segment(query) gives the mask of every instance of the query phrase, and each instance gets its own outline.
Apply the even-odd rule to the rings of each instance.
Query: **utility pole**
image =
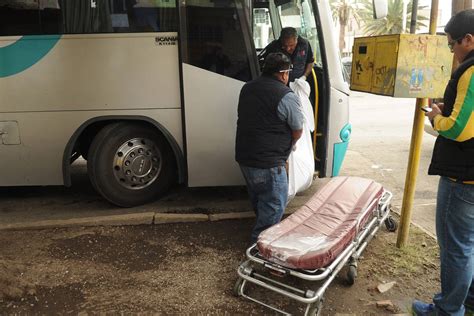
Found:
[[[405,247],[408,241],[412,209],[416,185],[416,181],[419,168],[419,164],[421,153],[421,146],[424,129],[424,112],[421,111],[421,107],[427,105],[429,99],[423,98],[417,98],[416,102],[412,132],[409,157],[405,183],[400,220],[400,226],[398,232],[396,247],[400,248]],[[432,0],[431,9],[429,33],[432,35],[436,34],[438,12],[439,4],[439,0]]]
[[[410,32],[411,34],[415,34],[416,32],[417,14],[418,8],[418,0],[413,0],[411,16],[410,25]]]
[[[459,12],[466,9],[471,9],[473,8],[472,4],[472,0],[452,0],[452,15],[454,15]]]

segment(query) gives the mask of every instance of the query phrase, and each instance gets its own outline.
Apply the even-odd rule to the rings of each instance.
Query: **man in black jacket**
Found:
[[[441,285],[441,292],[435,295],[433,299],[434,304],[429,304],[418,301],[413,302],[413,311],[418,315],[464,315],[466,309],[474,312],[474,284],[473,280],[474,258],[474,10],[465,10],[452,17],[444,29],[447,34],[449,47],[454,54],[460,65],[453,73],[444,93],[443,104],[432,104],[432,111],[427,114],[439,136],[436,141],[428,174],[441,176],[438,189],[436,212],[436,232],[440,251]]]
[[[303,116],[299,99],[287,85],[291,68],[291,63],[288,57],[282,53],[273,53],[266,58],[262,76],[245,84],[241,91],[239,100],[236,142],[236,159],[245,178],[250,199],[257,216],[256,223],[251,234],[251,242],[256,243],[259,233],[280,221],[287,203],[288,187],[288,180],[285,165],[291,151],[297,140],[301,137],[303,125]]]
[[[274,53],[281,52],[287,55],[290,59],[293,66],[293,69],[289,77],[289,82],[292,82],[296,79],[301,78],[305,80],[311,73],[314,61],[313,52],[311,46],[307,40],[299,36],[298,35],[296,29],[292,27],[286,27],[281,30],[279,39],[273,41],[264,48],[261,54],[262,58],[266,58],[269,54]]]

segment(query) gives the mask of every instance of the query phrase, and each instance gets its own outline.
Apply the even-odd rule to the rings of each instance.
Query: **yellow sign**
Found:
[[[372,37],[356,38],[354,44],[351,77],[351,90],[360,91],[396,97],[417,98],[439,98],[443,96],[445,87],[450,77],[453,57],[447,45],[447,36],[437,35],[415,34],[397,34]]]

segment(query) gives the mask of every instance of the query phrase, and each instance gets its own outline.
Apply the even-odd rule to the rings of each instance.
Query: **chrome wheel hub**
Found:
[[[116,151],[113,162],[114,176],[121,185],[126,188],[136,190],[145,188],[152,184],[158,177],[161,171],[162,165],[162,157],[161,152],[154,143],[153,141],[145,138],[135,138],[123,143]]]

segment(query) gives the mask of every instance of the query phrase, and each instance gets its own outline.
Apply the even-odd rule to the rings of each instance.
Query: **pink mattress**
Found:
[[[262,232],[259,237],[257,244],[258,249],[261,255],[268,260],[290,268],[310,270],[325,267],[330,263],[351,243],[358,232],[373,215],[373,211],[376,209],[378,200],[382,197],[383,191],[382,185],[372,180],[355,177],[337,177],[332,179],[315,194],[309,201],[290,216],[279,223]],[[369,208],[368,212],[363,211]]]

